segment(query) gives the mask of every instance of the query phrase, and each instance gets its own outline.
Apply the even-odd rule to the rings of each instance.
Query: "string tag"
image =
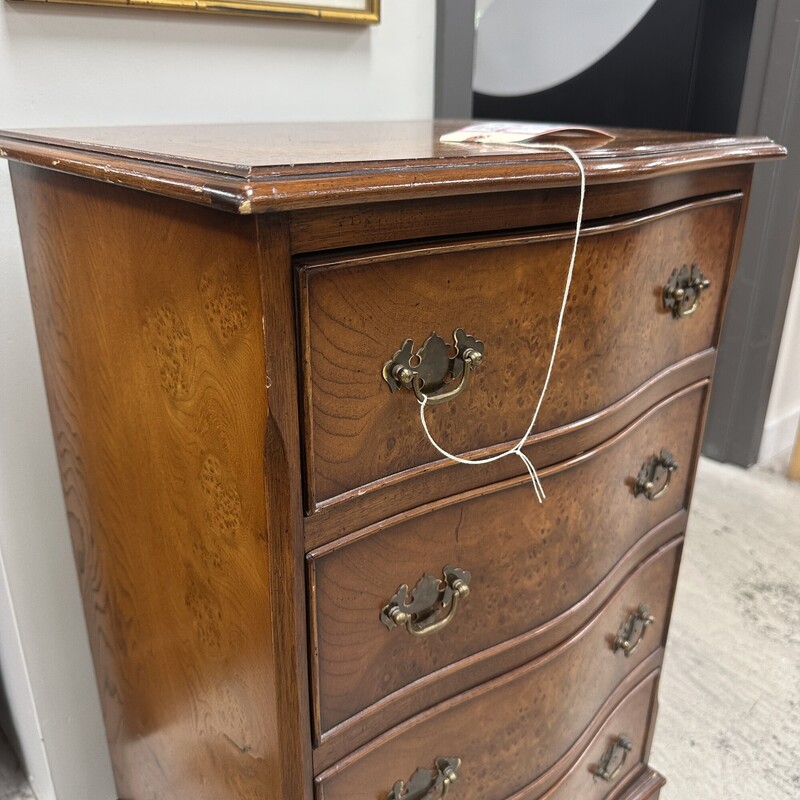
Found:
[[[493,456],[483,458],[467,459],[449,452],[437,443],[429,431],[425,415],[427,396],[419,401],[421,425],[430,444],[443,456],[457,463],[469,465],[480,465],[490,463],[511,456],[520,457],[530,477],[538,501],[542,503],[546,496],[535,467],[523,449],[534,428],[548,388],[557,353],[562,331],[564,317],[572,280],[583,219],[586,187],[586,174],[582,160],[573,149],[565,145],[554,143],[522,143],[514,145],[541,151],[558,151],[566,153],[576,163],[580,176],[580,196],[573,245],[551,353],[546,374],[538,400],[528,427],[519,441],[509,449]]]

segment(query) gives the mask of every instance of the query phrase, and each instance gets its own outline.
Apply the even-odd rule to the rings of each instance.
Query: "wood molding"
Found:
[[[386,200],[482,193],[502,188],[515,190],[577,185],[577,172],[571,159],[510,146],[440,145],[439,136],[463,123],[441,122],[378,123],[239,126],[140,128],[0,131],[0,156],[39,166],[221,208],[243,214]],[[764,137],[741,138],[696,134],[610,129],[617,136],[610,144],[582,152],[588,184],[642,179],[786,155],[783,148]],[[213,130],[220,139],[203,140],[203,132]],[[364,152],[375,154],[368,161]]]

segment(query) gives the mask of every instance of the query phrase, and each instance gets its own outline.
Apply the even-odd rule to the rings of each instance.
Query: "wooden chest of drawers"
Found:
[[[416,394],[461,394],[425,410],[433,438],[464,458],[488,458],[515,444],[526,430],[547,370],[569,261],[578,201],[577,168],[562,154],[437,143],[448,124],[414,123],[17,132],[0,134],[1,153],[12,160],[12,178],[74,548],[119,797],[123,800],[532,800],[656,799],[665,780],[647,766],[659,676],[721,322],[744,221],[753,161],[783,153],[768,140],[620,130],[612,143],[581,151],[588,182],[585,215],[557,359],[537,424],[524,447],[548,494],[541,506],[520,458],[469,466],[440,456],[424,436]]]

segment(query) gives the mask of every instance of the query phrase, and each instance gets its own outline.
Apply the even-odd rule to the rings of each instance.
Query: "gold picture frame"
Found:
[[[282,0],[278,3],[271,0],[31,0],[35,2],[49,2],[88,5],[99,5],[149,8],[154,9],[232,14],[300,20],[358,24],[377,24],[380,20],[380,0],[328,0],[326,4],[321,4],[315,0]]]

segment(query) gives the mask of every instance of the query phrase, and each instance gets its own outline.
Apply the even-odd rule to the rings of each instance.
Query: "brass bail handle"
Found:
[[[644,495],[650,501],[657,500],[665,494],[669,487],[672,475],[678,468],[678,464],[669,450],[662,449],[659,455],[654,455],[642,465],[634,484],[634,496]]]
[[[654,623],[655,619],[650,613],[647,605],[640,605],[636,612],[632,613],[625,624],[618,633],[615,639],[613,647],[614,652],[622,650],[625,656],[629,657],[634,654],[644,638],[646,628]]]
[[[465,333],[461,327],[454,331],[454,345],[449,345],[433,331],[416,353],[412,339],[406,339],[402,346],[384,366],[382,371],[383,377],[393,392],[403,388],[413,391],[419,402],[431,405],[447,402],[461,394],[468,386],[471,373],[482,364],[484,357],[484,343]],[[451,389],[449,384],[455,384]]]
[[[386,796],[386,800],[441,800],[446,797],[450,788],[458,779],[458,771],[461,765],[461,759],[456,757],[441,757],[436,759],[434,770],[421,768],[416,770],[408,782],[400,781],[396,782],[391,792]]]
[[[605,754],[595,771],[595,776],[607,782],[615,780],[619,775],[625,763],[628,754],[632,749],[632,743],[626,735],[620,735]]]
[[[700,305],[702,294],[710,288],[710,282],[702,273],[697,264],[692,264],[691,268],[687,265],[673,271],[663,290],[663,302],[665,310],[670,311],[675,319],[685,318],[695,313]]]
[[[470,590],[471,572],[448,565],[444,567],[442,580],[426,574],[418,581],[413,590],[409,591],[408,585],[404,584],[400,586],[395,594],[382,609],[380,615],[381,622],[390,630],[396,627],[404,627],[413,636],[419,637],[432,635],[446,627],[454,618],[458,608],[459,600],[468,597]]]

